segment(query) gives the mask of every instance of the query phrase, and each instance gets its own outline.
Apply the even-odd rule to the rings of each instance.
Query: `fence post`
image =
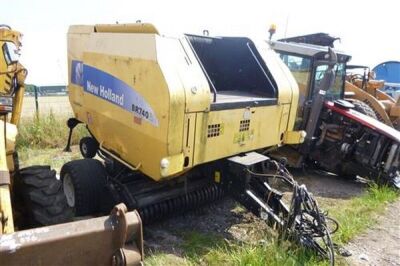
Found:
[[[34,92],[35,100],[36,116],[37,120],[39,117],[39,111],[38,96],[38,87],[36,86],[34,86]]]

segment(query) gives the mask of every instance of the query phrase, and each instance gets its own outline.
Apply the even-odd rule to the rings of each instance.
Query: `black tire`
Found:
[[[99,144],[94,138],[90,137],[85,137],[80,140],[80,151],[83,157],[86,158],[91,158],[95,157],[99,147]]]
[[[354,109],[355,110],[361,113],[377,120],[378,120],[377,114],[375,112],[369,105],[359,100],[352,100],[352,104],[355,106]]]
[[[61,181],[56,178],[56,171],[50,169],[50,166],[33,166],[31,167],[23,168],[17,172],[16,189],[23,203],[22,209],[23,215],[27,217],[25,225],[29,227],[36,226],[43,226],[68,222],[72,220],[73,216],[72,210],[68,205],[63,190]]]
[[[100,161],[93,159],[82,159],[68,162],[69,163],[64,164],[61,170],[60,177],[63,182],[64,190],[69,191],[65,188],[67,181],[64,179],[69,178],[73,186],[74,199],[72,203],[67,194],[69,207],[74,208],[75,216],[82,216],[95,214],[100,210],[101,200],[105,185],[106,177],[106,172],[104,166]]]

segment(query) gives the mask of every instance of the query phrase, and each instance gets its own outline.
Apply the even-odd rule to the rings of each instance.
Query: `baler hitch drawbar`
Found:
[[[311,250],[325,259],[329,260],[333,266],[334,260],[334,246],[331,239],[331,235],[338,230],[338,223],[319,209],[316,201],[303,184],[299,185],[285,167],[285,163],[276,161],[256,152],[251,152],[226,159],[219,160],[200,169],[201,177],[189,179],[186,185],[175,185],[173,190],[169,186],[163,187],[163,184],[156,184],[139,176],[127,178],[129,182],[125,183],[119,176],[109,177],[110,186],[111,190],[122,191],[114,200],[125,203],[129,209],[137,209],[144,224],[159,220],[164,217],[171,216],[194,209],[220,199],[226,194],[230,195],[250,211],[262,219],[271,227],[278,230],[281,239],[291,241]],[[291,200],[283,191],[291,193]],[[210,177],[214,174],[214,181],[210,182]]]
[[[231,176],[230,180],[225,180],[225,184],[233,196],[247,208],[260,217],[270,226],[278,230],[282,239],[292,241],[316,253],[325,259],[329,260],[331,265],[334,265],[334,245],[331,238],[331,234],[335,233],[338,229],[339,225],[335,220],[327,216],[327,213],[320,210],[316,201],[313,196],[307,189],[305,185],[299,185],[285,167],[284,162],[278,162],[260,154],[252,152],[242,156],[238,156],[228,159],[227,174]],[[284,193],[276,188],[281,188],[292,193],[290,201],[286,204],[284,198]]]

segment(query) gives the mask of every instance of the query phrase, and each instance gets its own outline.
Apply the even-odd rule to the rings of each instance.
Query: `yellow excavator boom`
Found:
[[[350,75],[345,83],[345,87],[346,95],[352,98],[356,99],[365,103],[371,107],[374,111],[380,121],[390,126],[400,130],[400,99],[396,100],[383,91],[379,90],[384,87],[384,81],[376,80],[363,80],[358,78],[354,78]]]
[[[126,206],[122,204],[116,205],[109,216],[105,216],[56,225],[39,227],[21,231],[16,231],[17,227],[14,223],[13,215],[15,215],[12,200],[18,192],[13,189],[14,178],[18,178],[14,157],[15,153],[15,139],[17,135],[17,126],[20,120],[23,100],[25,91],[25,79],[28,71],[18,61],[22,34],[4,25],[0,25],[0,265],[7,265],[140,265],[143,261],[143,247],[142,224],[140,217],[136,211],[128,212]]]

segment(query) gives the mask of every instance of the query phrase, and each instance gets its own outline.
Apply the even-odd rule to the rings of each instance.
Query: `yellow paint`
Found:
[[[3,220],[6,219],[7,221],[3,226],[3,233],[10,233],[14,231],[13,219],[10,192],[10,186],[6,184],[0,186],[0,212],[3,216]],[[9,174],[9,170],[7,164],[6,147],[5,138],[2,136],[0,136],[0,174]],[[0,132],[4,132],[4,125],[3,121],[0,121]]]
[[[246,141],[250,141],[251,139],[254,135],[254,130],[248,130],[250,131],[238,132],[237,132],[234,134],[233,143],[238,144],[245,143]]]
[[[129,24],[99,24],[95,25],[96,31],[99,32],[104,32],[123,33],[145,33],[158,34],[158,31],[154,25],[147,23],[133,23]]]
[[[246,152],[266,147],[277,145],[281,143],[281,136],[283,128],[281,127],[282,111],[283,105],[276,105],[274,106],[266,106],[249,109],[251,113],[250,120],[250,125],[249,130],[240,132],[240,122],[243,118],[244,114],[248,109],[246,108],[218,111],[214,111],[206,113],[198,113],[196,121],[196,133],[194,157],[194,165],[212,161],[234,155],[239,153]],[[208,125],[223,124],[223,134],[216,137],[207,137]],[[288,130],[285,127],[284,131]]]
[[[0,188],[0,217],[5,221],[2,225],[2,232],[0,232],[0,236],[2,234],[6,234],[14,232],[14,226],[12,212],[11,198],[10,194],[10,190],[8,185],[1,185]]]
[[[15,79],[18,85],[23,86],[27,73],[25,69],[19,62],[15,62],[8,64],[7,63],[2,47],[7,43],[11,43],[15,45],[15,49],[20,49],[21,43],[22,34],[16,31],[6,28],[2,27],[0,30],[0,95],[14,96],[11,94],[15,88],[13,88],[14,80]],[[16,99],[22,97],[17,95]]]
[[[22,87],[21,85],[14,97],[13,102],[13,111],[11,117],[10,122],[15,125],[18,125],[21,117],[21,114],[23,101],[25,90],[25,86],[23,85]]]
[[[377,90],[384,86],[384,81],[370,80],[365,84],[366,90],[362,89],[363,83],[361,79],[356,79],[351,82],[347,81],[345,83],[345,91],[353,94],[352,98],[354,98],[360,101],[364,102],[372,108],[382,122],[392,127],[397,127],[400,120],[400,99],[397,100],[397,102],[391,97],[383,91]]]
[[[379,115],[382,121],[383,122],[388,125],[393,127],[393,126],[392,122],[388,114],[385,109],[385,105],[371,94],[365,91],[353,84],[347,81],[345,83],[345,91],[354,93],[354,98],[358,100],[363,102],[367,102],[370,107]]]
[[[221,173],[219,171],[215,171],[214,176],[214,180],[216,183],[220,183],[221,181]]]
[[[184,156],[187,157],[187,161],[188,159],[187,165],[184,165],[184,168],[188,168],[192,167],[193,163],[194,142],[195,136],[196,116],[195,112],[191,114],[186,114],[185,117],[184,134],[183,138],[184,142]]]
[[[298,144],[304,142],[304,139],[306,135],[306,132],[304,131],[286,131],[284,135],[283,142],[285,144]]]
[[[26,69],[18,62],[14,62],[7,64],[5,56],[2,49],[0,49],[0,94],[3,96],[9,96],[13,97],[13,109],[11,114],[10,123],[0,120],[0,175],[10,175],[10,171],[14,171],[14,164],[13,155],[15,148],[15,140],[17,133],[17,125],[20,119],[23,99],[25,90],[24,83],[27,73]],[[14,225],[10,191],[11,184],[0,185],[0,220],[5,222],[0,225],[2,229],[0,234],[10,233],[14,232]],[[21,45],[21,33],[5,28],[0,28],[0,48],[7,42],[13,43],[15,45],[15,49],[19,49]],[[14,87],[15,82],[18,87]]]
[[[98,141],[103,143],[104,147],[130,165],[141,165],[140,171],[157,181],[177,176],[197,165],[235,155],[239,153],[264,148],[282,143],[282,137],[286,131],[293,131],[298,99],[298,87],[280,60],[264,41],[257,43],[258,48],[277,84],[279,95],[276,105],[250,108],[240,108],[210,112],[212,99],[208,82],[186,38],[175,38],[159,35],[155,28],[141,33],[142,24],[130,24],[129,27],[124,25],[90,26],[71,26],[68,36],[68,61],[69,77],[71,77],[72,60],[78,60],[107,73],[123,81],[136,91],[152,108],[158,120],[158,126],[143,120],[134,119],[133,113],[96,96],[85,92],[81,86],[69,82],[69,98],[76,118],[85,123]],[[219,136],[208,137],[208,125],[220,124]],[[240,131],[240,121],[250,119],[250,128]]]
[[[162,160],[160,162],[160,167],[159,167],[161,175],[161,176],[166,178],[177,174],[178,173],[182,172],[184,160],[184,158],[183,154],[178,154],[173,156],[162,158]],[[164,168],[162,166],[162,162],[163,160],[167,160],[168,162],[168,166]]]

